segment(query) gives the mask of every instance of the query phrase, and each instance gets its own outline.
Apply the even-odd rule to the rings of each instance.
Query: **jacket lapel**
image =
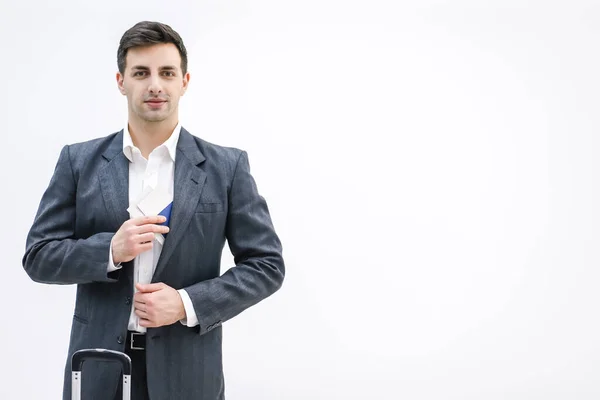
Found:
[[[174,195],[170,221],[169,225],[170,229],[169,233],[165,239],[164,245],[153,277],[152,282],[158,282],[161,274],[192,219],[201,195],[206,179],[206,173],[198,167],[206,159],[200,151],[192,135],[182,127],[177,146],[174,176]]]
[[[99,177],[100,187],[104,201],[113,223],[115,233],[129,217],[127,210],[129,203],[129,161],[124,154],[122,150],[123,131],[120,131],[114,138],[102,156],[107,162],[105,166],[99,171]]]

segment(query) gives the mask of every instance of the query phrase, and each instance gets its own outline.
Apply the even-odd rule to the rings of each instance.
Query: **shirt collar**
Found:
[[[182,124],[178,123],[174,130],[167,140],[158,147],[162,147],[164,146],[167,150],[173,162],[175,162],[177,145],[180,134]],[[128,124],[125,124],[125,128],[123,130],[123,152],[130,162],[133,162],[133,149],[136,148],[133,143],[128,127]]]

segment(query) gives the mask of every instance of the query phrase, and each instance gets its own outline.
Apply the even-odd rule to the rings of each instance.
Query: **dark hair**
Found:
[[[147,46],[164,43],[173,43],[177,48],[181,57],[181,67],[183,74],[187,74],[187,52],[182,39],[178,33],[169,26],[162,23],[150,21],[143,21],[136,24],[125,32],[121,38],[117,53],[117,62],[119,71],[122,75],[125,71],[127,51],[131,48],[142,46]]]

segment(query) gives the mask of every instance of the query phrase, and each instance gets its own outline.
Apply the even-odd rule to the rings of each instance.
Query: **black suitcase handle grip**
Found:
[[[131,360],[129,356],[121,352],[105,349],[83,349],[75,352],[72,357],[72,372],[81,372],[84,361],[89,360],[117,361],[122,365],[123,375],[131,375]]]

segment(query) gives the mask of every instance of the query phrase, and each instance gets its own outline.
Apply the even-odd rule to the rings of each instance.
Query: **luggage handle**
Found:
[[[123,400],[130,400],[131,390],[131,359],[127,354],[113,350],[103,349],[83,349],[75,352],[72,357],[72,400],[81,400],[81,374],[84,361],[89,360],[116,361],[121,364],[123,373]]]

